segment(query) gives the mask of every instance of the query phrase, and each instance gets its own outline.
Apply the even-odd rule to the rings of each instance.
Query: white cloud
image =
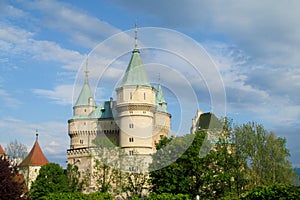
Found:
[[[146,13],[157,21],[160,21],[159,25],[184,30],[188,29],[200,35],[207,36],[215,35],[227,38],[261,62],[276,65],[290,65],[299,66],[300,60],[298,53],[300,50],[300,39],[299,12],[300,2],[295,0],[287,2],[275,2],[271,0],[263,1],[257,1],[237,2],[232,0],[226,1],[199,1],[195,0],[187,1],[174,0],[171,7],[169,1],[139,1],[127,0],[129,1],[112,0],[115,4],[137,14]]]
[[[72,95],[74,87],[73,85],[59,85],[52,90],[42,89],[34,89],[33,92],[34,94],[45,97],[50,99],[55,103],[62,105],[65,105],[72,104]]]
[[[37,40],[34,39],[34,34],[25,30],[21,28],[11,26],[11,25],[2,23],[2,28],[0,28],[0,42],[5,44],[6,48],[0,50],[1,52],[11,56],[14,55],[19,55],[23,56],[27,59],[32,58],[45,61],[52,61],[64,63],[68,63],[70,65],[75,65],[79,66],[84,57],[79,53],[79,52],[62,48],[61,46],[54,42],[49,41]]]
[[[61,162],[62,158],[66,159],[66,150],[69,145],[69,138],[67,132],[67,124],[59,122],[51,121],[35,124],[12,117],[7,116],[7,117],[0,119],[0,132],[5,133],[0,135],[1,146],[4,148],[9,142],[16,140],[26,145],[29,152],[32,147],[35,141],[35,136],[36,130],[38,130],[39,136],[39,143],[44,153],[48,159],[51,158],[50,162]]]
[[[75,43],[90,48],[96,46],[101,40],[105,39],[114,34],[120,32],[119,29],[111,25],[105,21],[100,20],[97,18],[89,15],[83,11],[69,4],[56,1],[43,0],[41,1],[23,2],[27,9],[32,10],[39,11],[41,15],[39,23],[41,25],[67,34],[72,43]]]

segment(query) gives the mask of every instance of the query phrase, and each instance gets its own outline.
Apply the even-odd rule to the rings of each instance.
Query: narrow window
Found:
[[[146,93],[144,93],[144,100],[146,100]]]
[[[134,153],[132,149],[130,152],[129,150],[129,154],[131,157]]]
[[[130,92],[130,100],[132,100],[132,92]]]
[[[129,142],[133,142],[134,140],[134,138],[132,136],[130,139],[129,137]]]
[[[130,123],[129,126],[129,128],[133,128],[134,126],[134,124]]]

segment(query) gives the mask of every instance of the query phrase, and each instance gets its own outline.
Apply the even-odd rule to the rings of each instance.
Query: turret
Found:
[[[85,81],[80,93],[76,102],[73,108],[73,115],[74,117],[79,116],[87,116],[96,109],[96,105],[89,85],[88,74],[88,70],[86,70],[85,73]]]
[[[116,108],[118,115],[118,124],[120,128],[120,146],[131,155],[134,151],[140,154],[152,154],[153,119],[155,110],[155,88],[150,85],[149,79],[141,58],[139,49],[137,47],[137,29],[135,32],[135,46],[129,63],[120,85],[116,90],[117,95]]]

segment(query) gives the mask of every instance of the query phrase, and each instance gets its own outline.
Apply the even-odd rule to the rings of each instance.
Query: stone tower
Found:
[[[19,166],[18,165],[21,174],[23,174],[25,181],[26,184],[29,190],[31,188],[31,184],[35,181],[39,173],[40,168],[44,165],[48,164],[49,162],[43,153],[38,142],[38,133],[36,133],[36,140],[30,152],[25,159],[21,162]]]
[[[118,115],[118,122],[120,129],[120,146],[131,155],[135,151],[140,154],[148,155],[152,153],[153,141],[153,135],[154,115],[156,108],[155,96],[156,92],[155,88],[151,86],[148,77],[141,59],[139,50],[135,48],[132,53],[131,59],[124,76],[120,85],[116,90],[117,96],[116,108]]]

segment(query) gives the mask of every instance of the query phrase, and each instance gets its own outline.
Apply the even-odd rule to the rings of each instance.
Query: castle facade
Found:
[[[170,129],[170,120],[171,116],[167,110],[167,105],[160,84],[156,88],[151,85],[140,55],[140,51],[135,44],[128,66],[121,82],[115,90],[116,94],[116,100],[110,99],[98,105],[96,104],[93,93],[91,91],[89,84],[88,72],[86,71],[85,81],[77,100],[73,108],[73,114],[72,118],[68,120],[68,132],[70,139],[70,146],[67,152],[68,163],[73,164],[78,166],[80,172],[84,172],[88,170],[93,171],[94,160],[93,151],[98,148],[94,143],[95,139],[106,137],[114,144],[122,149],[129,156],[135,154],[151,157],[151,154],[155,152],[155,144],[159,141],[161,136],[168,136]],[[150,163],[152,159],[148,159]]]

